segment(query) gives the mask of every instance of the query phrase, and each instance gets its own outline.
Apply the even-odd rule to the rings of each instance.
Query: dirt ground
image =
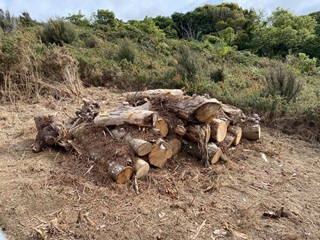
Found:
[[[107,175],[102,177],[97,168],[88,161],[69,154],[50,149],[37,153],[31,152],[31,145],[35,138],[36,132],[33,116],[41,112],[50,111],[57,111],[67,118],[73,115],[76,108],[81,106],[81,100],[52,100],[48,99],[34,104],[18,103],[0,107],[0,228],[9,240],[36,239],[217,239],[265,239],[270,240],[287,239],[320,239],[320,143],[307,143],[294,136],[285,135],[274,129],[262,127],[262,138],[256,142],[243,142],[235,148],[229,149],[227,153],[230,158],[229,162],[220,162],[209,168],[204,168],[203,164],[183,154],[169,160],[164,170],[152,168],[147,177],[139,180],[140,194],[135,194],[132,181],[119,186]],[[107,90],[88,89],[85,94],[86,98],[100,101],[102,109],[116,107],[123,99],[120,94],[113,93]]]

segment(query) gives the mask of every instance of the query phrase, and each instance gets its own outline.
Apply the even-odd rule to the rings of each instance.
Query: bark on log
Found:
[[[176,125],[174,128],[173,132],[180,136],[184,136],[185,135],[187,130],[186,129],[184,126],[185,125]]]
[[[222,115],[223,115],[229,120],[230,120],[232,125],[236,125],[237,123],[241,122],[241,119],[245,117],[245,116],[242,110],[234,106],[226,104],[221,104],[221,109],[223,113]]]
[[[233,136],[234,134],[235,138],[233,144],[235,146],[239,144],[242,137],[242,128],[238,126],[229,126],[228,128],[228,132],[230,132]]]
[[[66,139],[67,132],[65,126],[63,122],[56,113],[52,113],[54,114],[47,114],[41,115],[34,117],[34,119],[37,130],[36,140],[32,148],[33,152],[40,152],[44,147],[49,146],[59,145],[59,142],[62,144],[60,144],[62,147],[65,143],[62,142]]]
[[[210,164],[212,164],[216,163],[219,159],[221,157],[222,153],[221,149],[214,143],[210,142],[207,146],[207,153],[203,151],[204,150],[200,148],[199,145],[190,141],[187,141],[185,146],[184,151],[185,152],[190,155],[194,157],[199,160],[206,161],[207,158]]]
[[[118,163],[115,161],[110,161],[108,165],[108,171],[116,183],[121,184],[125,183],[129,180],[130,180],[133,174],[133,168],[129,166],[123,166]]]
[[[149,163],[154,166],[159,168],[163,168],[168,159],[173,156],[172,155],[173,153],[172,148],[169,144],[162,139],[161,138],[157,140],[149,154]]]
[[[149,90],[137,92],[131,92],[127,93],[127,100],[132,103],[142,100],[145,98],[149,99],[156,95],[163,94],[178,96],[181,96],[185,93],[180,89],[152,89],[154,90]]]
[[[176,97],[170,100],[169,98],[165,105],[167,105],[167,109],[168,109],[176,114],[184,120],[189,121],[196,121],[202,123],[209,123],[216,115],[221,106],[221,104],[215,99],[208,99],[203,96],[199,96],[193,97],[186,96],[182,97]]]
[[[126,124],[130,124],[140,126],[154,126],[157,121],[158,117],[156,113],[152,111],[146,110],[135,109],[129,108],[124,108],[126,109],[121,109],[113,111],[102,113],[95,117],[94,122],[97,125],[111,126],[113,125],[117,126]]]
[[[209,142],[211,134],[210,126],[205,124],[200,124],[202,125],[191,125],[187,126],[185,135],[183,136],[186,138],[196,143],[199,143],[205,145]]]
[[[259,124],[254,124],[256,125],[248,126],[244,127],[242,130],[242,137],[248,140],[253,141],[259,140],[261,136],[261,129]]]
[[[153,146],[152,145],[151,143],[142,139],[132,138],[126,138],[126,140],[131,147],[138,156],[144,156],[148,154],[151,150]]]
[[[235,139],[235,136],[233,134],[229,133],[228,132],[224,140],[223,141],[218,143],[219,147],[220,147],[224,150],[228,149],[233,143]]]
[[[226,136],[228,128],[230,122],[227,120],[218,119],[214,119],[210,122],[211,134],[212,139],[216,141],[217,142],[222,142]]]
[[[145,177],[148,173],[150,168],[149,163],[140,158],[136,158],[134,162],[134,166],[135,176],[137,179]]]

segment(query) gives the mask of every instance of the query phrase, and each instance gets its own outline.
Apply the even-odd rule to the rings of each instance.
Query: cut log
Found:
[[[254,124],[256,125],[248,126],[244,127],[242,130],[242,137],[248,140],[253,141],[259,140],[261,136],[261,129],[259,124]]]
[[[185,135],[183,136],[186,138],[196,143],[199,143],[205,145],[209,142],[211,133],[210,130],[210,126],[205,124],[200,124],[202,125],[191,125],[187,126]]]
[[[180,89],[152,89],[154,90],[149,90],[137,92],[131,92],[127,93],[127,100],[130,102],[136,102],[144,99],[145,98],[149,99],[156,95],[163,94],[178,96],[181,96],[185,93]]]
[[[115,161],[110,161],[108,165],[108,171],[109,173],[116,183],[121,184],[122,184],[130,180],[133,174],[133,168],[129,166],[123,166],[118,163]]]
[[[184,136],[185,135],[187,130],[186,129],[183,125],[176,125],[174,128],[173,132],[180,136]]]
[[[172,148],[172,155],[175,156],[181,151],[182,144],[180,140],[178,138],[174,138],[168,141],[169,144]]]
[[[147,110],[143,110],[127,108],[126,109],[118,110],[102,113],[95,117],[94,122],[97,125],[112,126],[117,126],[126,124],[130,124],[140,126],[154,126],[157,121],[158,118],[156,113],[152,111]]]
[[[142,139],[132,138],[126,138],[126,139],[128,143],[134,151],[138,156],[144,156],[148,154],[151,150],[153,146],[152,145],[151,143]]]
[[[204,161],[204,162],[208,160],[208,162],[212,164],[216,163],[219,159],[221,157],[222,153],[221,149],[214,143],[210,142],[207,146],[207,152],[203,151],[204,150],[200,148],[199,145],[190,141],[187,141],[185,146],[184,151],[185,152],[190,155],[196,158],[196,159]]]
[[[197,96],[193,97],[187,96],[182,97],[178,96],[168,98],[166,102],[164,103],[166,108],[171,111],[184,120],[189,121],[196,121],[202,123],[209,123],[216,115],[221,106],[220,102],[215,99],[208,99],[203,96]]]
[[[242,110],[234,106],[226,104],[221,104],[221,107],[222,113],[219,113],[219,115],[223,115],[220,117],[225,117],[230,121],[232,125],[236,125],[237,123],[241,122],[241,119],[245,117],[245,116]]]
[[[159,117],[156,123],[155,124],[154,130],[159,131],[161,137],[166,137],[169,131],[169,127],[168,124],[163,118]]]
[[[134,166],[135,176],[137,179],[145,177],[148,173],[150,168],[149,163],[140,158],[136,158],[134,162]]]
[[[127,131],[123,128],[119,128],[121,129],[115,129],[111,130],[111,133],[115,139],[122,139],[127,135]]]
[[[242,137],[242,128],[238,126],[229,126],[228,128],[228,132],[230,132],[233,136],[234,134],[235,138],[233,144],[235,146],[239,144]]]
[[[168,159],[171,157],[173,153],[172,148],[169,144],[162,139],[161,138],[157,140],[157,141],[152,148],[152,149],[149,154],[149,163],[154,166],[159,168],[163,168]]]
[[[63,122],[56,113],[45,113],[45,114],[34,117],[34,119],[37,130],[36,140],[31,149],[35,152],[40,152],[44,147],[49,146],[53,146],[65,140],[67,133],[65,126]],[[60,145],[65,145],[61,143]]]
[[[233,143],[235,139],[235,136],[233,134],[229,133],[228,132],[224,140],[223,141],[218,143],[219,147],[220,147],[224,150],[228,149]]]
[[[223,141],[226,136],[228,128],[230,122],[228,120],[218,119],[214,119],[210,122],[211,134],[212,139],[216,141],[216,142],[220,142]]]

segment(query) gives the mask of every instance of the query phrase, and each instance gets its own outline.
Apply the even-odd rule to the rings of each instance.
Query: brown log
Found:
[[[187,96],[182,97],[178,96],[173,97],[175,98],[168,98],[166,104],[165,102],[165,107],[176,114],[181,118],[187,121],[196,121],[202,123],[209,123],[216,115],[221,106],[220,102],[215,99],[208,99],[203,96],[197,96],[193,97]]]
[[[242,129],[242,137],[248,140],[253,141],[259,140],[261,136],[261,129],[259,124],[254,124],[256,125],[247,126]]]
[[[228,120],[220,119],[213,119],[210,123],[211,132],[211,136],[213,140],[217,141],[215,142],[219,142],[223,141],[226,136],[228,128],[230,122]]]
[[[122,184],[130,180],[133,174],[133,168],[129,166],[125,166],[121,165],[115,161],[112,161],[108,163],[108,171],[109,173],[116,183],[121,184]]]
[[[137,179],[145,177],[148,173],[150,168],[149,163],[140,158],[136,158],[134,161],[134,166],[135,176]]]
[[[149,154],[149,162],[150,164],[159,168],[163,168],[168,159],[171,157],[173,153],[172,148],[169,144],[162,139],[161,138],[157,140]]]
[[[136,102],[145,98],[149,99],[153,97],[154,96],[162,94],[178,96],[181,96],[185,93],[180,89],[152,89],[154,90],[149,90],[137,92],[131,92],[127,93],[127,100],[130,102]]]
[[[174,127],[174,131],[173,129],[174,133],[175,133],[180,136],[184,136],[185,135],[187,130],[186,129],[184,126],[185,125],[177,125]]]
[[[221,113],[219,114],[221,117],[226,117],[232,123],[230,124],[235,125],[240,122],[241,122],[241,119],[245,117],[245,116],[242,110],[234,106],[226,104],[221,104],[222,116],[221,115]]]
[[[229,148],[233,143],[235,139],[235,136],[233,134],[229,133],[228,132],[224,140],[223,141],[218,143],[219,147],[220,147],[225,150]]]
[[[183,136],[186,138],[196,143],[199,143],[205,145],[209,142],[210,136],[211,135],[210,126],[206,124],[202,124],[198,125],[191,125],[187,126],[185,135]]]
[[[148,154],[151,150],[153,146],[152,145],[151,143],[142,139],[134,138],[129,137],[131,138],[126,137],[126,139],[128,143],[134,151],[138,156],[144,156]]]
[[[130,124],[140,126],[155,126],[156,123],[158,119],[158,115],[154,112],[149,110],[150,106],[149,102],[145,104],[140,106],[134,107],[124,107],[116,110],[108,111],[101,113],[97,116],[95,117],[94,122],[97,125],[111,126],[113,125],[117,126],[126,124]]]
[[[32,150],[35,152],[40,152],[44,147],[49,146],[59,145],[59,141],[61,146],[62,146],[66,143],[61,143],[65,140],[67,133],[65,126],[63,122],[57,114],[58,113],[46,113],[41,115],[34,117],[35,124],[37,129],[36,141],[33,145]]]
[[[169,144],[172,148],[172,155],[175,156],[181,151],[182,143],[178,138],[174,138],[168,141]]]
[[[239,144],[242,137],[242,128],[238,126],[229,126],[228,128],[228,132],[235,136],[235,138],[233,144],[235,146]]]
[[[168,124],[163,118],[159,117],[156,123],[155,124],[154,130],[159,131],[161,137],[166,137],[169,131],[169,126]]]
[[[219,159],[221,157],[222,153],[221,149],[214,143],[211,142],[207,144],[207,150],[205,151],[197,144],[190,141],[187,141],[184,150],[186,153],[194,157],[199,160],[206,161],[207,161],[211,164],[212,164],[216,163]]]

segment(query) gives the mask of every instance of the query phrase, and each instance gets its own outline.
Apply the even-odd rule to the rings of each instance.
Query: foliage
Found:
[[[17,19],[13,16],[11,15],[9,11],[4,11],[4,10],[0,8],[0,27],[4,33],[5,32],[7,34],[11,33],[12,31],[18,27],[18,23]]]
[[[294,73],[288,69],[287,69],[285,65],[280,64],[269,69],[268,70],[265,74],[266,86],[266,91],[267,95],[274,96],[279,96],[283,98],[286,102],[289,102],[296,99],[302,89],[302,85],[301,84]]]
[[[42,41],[47,44],[55,44],[61,46],[65,45],[64,44],[64,43],[69,44],[73,42],[76,39],[77,35],[77,31],[72,23],[71,23],[67,21],[62,18],[59,18],[55,19],[49,19],[47,23],[44,23],[43,29],[40,32],[40,36]]]
[[[298,70],[299,70],[300,73],[312,74],[316,71],[316,67],[317,59],[315,58],[310,58],[304,53],[297,53],[299,54],[295,55],[290,54],[286,56],[286,61],[288,65],[293,67]]]

